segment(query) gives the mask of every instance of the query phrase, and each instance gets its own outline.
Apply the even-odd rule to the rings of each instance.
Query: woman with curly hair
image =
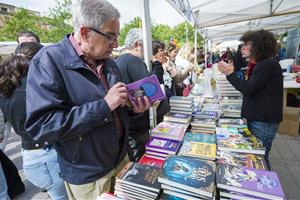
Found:
[[[15,51],[15,54],[9,56],[3,59],[0,65],[0,107],[5,117],[11,124],[17,134],[21,136],[22,140],[23,169],[26,177],[31,183],[38,187],[48,191],[50,198],[58,200],[67,199],[67,195],[63,181],[60,177],[60,171],[57,158],[57,154],[52,144],[36,142],[31,138],[24,128],[24,125],[26,117],[26,88],[27,74],[30,61],[37,52],[43,47],[41,44],[33,42],[24,42],[19,44]]]
[[[218,65],[219,70],[226,75],[228,81],[239,91],[243,94],[243,103],[241,116],[247,119],[247,124],[249,129],[252,133],[254,135],[262,141],[265,148],[266,148],[265,157],[268,168],[270,169],[270,164],[268,158],[272,146],[272,142],[278,129],[279,124],[282,120],[283,92],[283,78],[281,68],[278,62],[275,58],[277,51],[277,42],[275,37],[271,32],[264,30],[259,30],[257,31],[249,31],[243,34],[240,40],[244,42],[244,44],[241,50],[244,57],[249,60],[253,60],[255,64],[251,74],[248,74],[247,80],[241,80],[234,71],[234,67],[232,64],[228,64],[224,62],[219,62]]]

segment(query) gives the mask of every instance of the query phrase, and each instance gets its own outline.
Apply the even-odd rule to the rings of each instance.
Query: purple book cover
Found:
[[[217,184],[220,188],[234,191],[244,193],[246,192],[239,189],[244,189],[248,191],[247,194],[252,195],[258,196],[258,192],[260,197],[269,198],[265,195],[272,195],[278,197],[285,198],[279,179],[276,173],[271,171],[252,169],[254,168],[239,167],[223,164],[219,164],[217,171]],[[225,186],[227,186],[232,186],[229,188]],[[256,194],[252,193],[256,191]]]
[[[181,142],[175,140],[159,138],[155,137],[151,137],[151,138],[146,145],[146,149],[149,150],[162,152],[171,154],[175,154],[178,150],[180,146]]]
[[[150,76],[132,83],[126,85],[126,86],[128,93],[128,97],[131,102],[136,102],[138,97],[140,97],[147,96],[149,99],[151,103],[153,103],[158,100],[162,100],[166,98],[166,97],[160,86],[159,82],[156,76],[157,75],[153,75],[151,76]]]

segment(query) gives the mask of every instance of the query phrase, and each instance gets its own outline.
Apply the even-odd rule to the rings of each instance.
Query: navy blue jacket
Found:
[[[119,140],[117,134],[114,118],[104,98],[106,94],[105,90],[97,76],[89,69],[85,65],[83,61],[76,52],[66,36],[61,42],[44,48],[38,52],[32,60],[30,64],[27,83],[26,102],[26,109],[27,115],[25,127],[29,134],[36,140],[42,142],[44,141],[53,142],[58,154],[58,159],[63,179],[72,184],[85,184],[96,180],[102,177],[118,165],[125,155],[127,146],[127,132],[121,140]],[[104,72],[110,87],[121,80],[119,72],[113,60],[107,59],[104,66]],[[126,130],[128,115],[126,108],[118,108],[117,111]]]

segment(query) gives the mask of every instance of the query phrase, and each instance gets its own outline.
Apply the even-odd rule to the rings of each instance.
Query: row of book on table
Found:
[[[266,165],[264,158],[265,150],[260,140],[253,136],[242,119],[236,118],[220,118],[217,110],[213,111],[209,110],[199,110],[191,112],[190,114],[173,112],[180,109],[171,107],[171,112],[166,115],[163,122],[159,123],[155,128],[151,130],[151,137],[149,141],[145,146],[146,152],[138,163],[131,162],[116,176],[115,191],[114,197],[122,199],[143,200],[159,199],[164,200],[199,199],[285,199],[283,191],[278,177],[276,172],[268,171]],[[172,105],[182,104],[176,100]],[[191,99],[188,99],[186,104],[190,104]]]

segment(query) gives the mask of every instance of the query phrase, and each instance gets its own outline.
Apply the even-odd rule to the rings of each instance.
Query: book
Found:
[[[150,150],[146,150],[145,152],[147,156],[154,155],[162,157],[167,158],[168,154],[166,153],[164,153],[156,151]]]
[[[192,104],[194,100],[194,99],[193,97],[177,96],[171,96],[169,100],[170,100],[170,103],[181,104]]]
[[[191,157],[207,159],[211,160],[215,160],[216,158],[216,144],[205,143],[201,142],[185,141],[184,141],[181,148],[180,149],[178,155],[186,156]]]
[[[223,189],[230,191],[241,193],[253,196],[258,197],[274,200],[276,199],[281,200],[286,199],[283,191],[278,177],[276,173],[271,171],[262,170],[258,170],[253,168],[239,167],[223,164],[219,164],[217,169],[217,173],[216,177],[217,181],[217,187]]]
[[[160,86],[159,82],[155,74],[150,76],[145,78],[126,85],[126,88],[128,93],[128,97],[130,101],[136,103],[139,96],[140,97],[147,96],[149,100],[152,104],[157,101],[160,100],[164,100],[166,97]]]
[[[164,161],[157,159],[148,157],[145,153],[140,160],[137,162],[144,165],[148,165],[157,167],[162,168]]]
[[[191,158],[171,155],[167,158],[163,166],[162,173],[158,176],[158,181],[163,184],[169,185],[198,194],[211,198],[213,196],[215,185],[214,187],[215,173],[215,164],[214,162]]]
[[[194,133],[192,132],[186,132],[184,137],[183,140],[186,141],[202,142],[207,143],[216,144],[216,140],[215,135],[211,134]]]
[[[151,137],[165,138],[170,139],[181,141],[184,135],[187,125],[179,124],[180,123],[164,122],[160,122],[156,127],[151,130]]]
[[[167,112],[169,113],[165,114],[163,120],[166,121],[178,123],[189,123],[190,119],[191,119],[191,115],[189,114],[183,114],[177,113]]]
[[[229,152],[220,152],[220,153],[218,156],[218,161],[216,162],[220,163],[227,164],[235,166],[243,166],[249,168],[254,168],[263,170],[267,170],[267,168],[266,163],[264,157],[260,155],[250,154],[241,153]]]
[[[152,136],[145,146],[146,150],[149,150],[161,152],[171,154],[176,154],[180,147],[181,143],[180,141],[168,139],[153,137]]]
[[[119,182],[130,185],[136,186],[136,187],[145,189],[159,193],[161,188],[160,184],[157,180],[158,176],[161,172],[161,169],[153,166],[145,165],[138,163],[129,162],[120,172],[116,177],[116,181]]]
[[[235,193],[231,192],[220,191],[220,197],[224,197],[236,200],[258,200],[258,198],[253,196],[248,195],[239,193]],[[259,198],[259,200],[267,200],[264,198]]]
[[[115,185],[115,189],[117,188],[121,191],[127,190],[133,192],[137,192],[135,193],[141,194],[145,196],[152,197],[156,197],[158,194],[156,192],[150,191],[140,188],[130,185],[121,183],[119,182],[118,181]]]
[[[260,140],[253,135],[251,133],[248,128],[218,128],[217,126],[216,131],[216,135],[218,147],[219,152],[220,151],[230,151],[242,153],[251,153],[264,155],[265,153],[265,148]]]

